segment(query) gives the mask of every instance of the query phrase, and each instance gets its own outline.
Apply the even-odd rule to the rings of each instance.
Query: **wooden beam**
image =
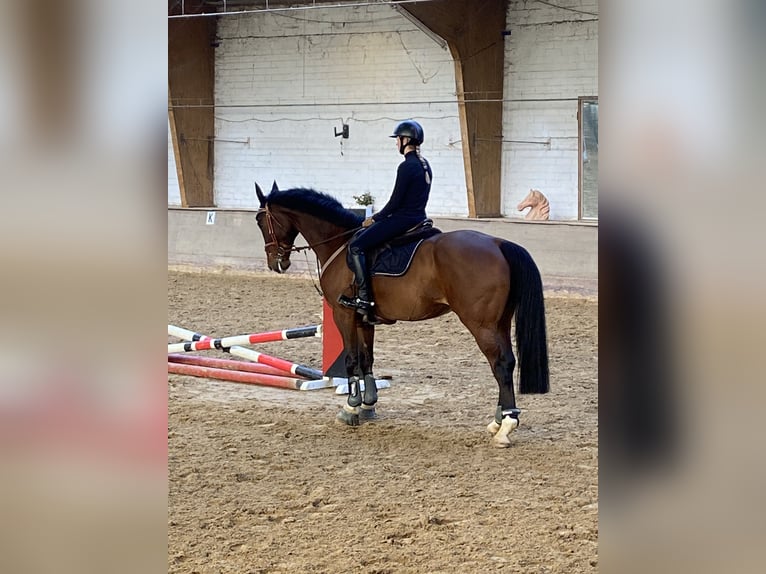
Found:
[[[183,178],[183,171],[181,165],[180,145],[178,139],[176,124],[175,115],[171,102],[172,100],[171,95],[170,84],[168,87],[168,118],[171,137],[171,142],[173,147],[174,159],[182,206],[184,207],[188,207],[188,203]]]
[[[214,207],[213,184],[214,118],[214,49],[212,45],[215,32],[215,18],[202,18],[169,19],[168,40],[169,119],[174,140],[181,192],[182,205],[186,207]]]
[[[507,0],[477,0],[469,3],[459,0],[442,0],[432,2],[401,5],[404,9],[447,42],[455,63],[456,86],[462,137],[468,204],[470,217],[496,217],[501,215],[501,175],[502,155],[504,59],[504,32],[506,24]]]

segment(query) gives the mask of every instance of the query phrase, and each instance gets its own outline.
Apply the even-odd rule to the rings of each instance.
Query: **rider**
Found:
[[[365,229],[358,233],[349,243],[349,249],[358,292],[356,298],[352,299],[341,295],[340,302],[356,309],[367,323],[375,324],[374,301],[367,263],[365,254],[372,248],[404,233],[426,219],[425,209],[429,196],[432,178],[432,173],[429,163],[420,155],[420,146],[425,138],[422,126],[414,120],[405,120],[398,124],[391,137],[396,139],[397,149],[406,159],[398,166],[396,181],[390,199],[383,209],[365,220],[362,225]]]

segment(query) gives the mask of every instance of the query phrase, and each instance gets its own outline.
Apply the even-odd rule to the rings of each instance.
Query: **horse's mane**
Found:
[[[286,190],[273,190],[266,198],[266,204],[271,205],[277,205],[300,212],[315,216],[332,224],[348,229],[360,226],[363,218],[345,208],[332,196],[307,188],[294,188]]]

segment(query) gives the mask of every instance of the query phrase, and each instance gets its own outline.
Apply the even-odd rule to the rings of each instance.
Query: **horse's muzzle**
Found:
[[[285,272],[290,266],[292,262],[288,259],[276,258],[270,266],[271,270],[281,274]]]

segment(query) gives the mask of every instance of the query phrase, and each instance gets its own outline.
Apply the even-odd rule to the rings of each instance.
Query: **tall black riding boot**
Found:
[[[372,324],[376,324],[374,309],[374,302],[369,271],[367,267],[366,257],[364,252],[358,249],[352,248],[350,253],[351,257],[352,266],[358,291],[357,299],[355,301],[355,306],[357,310],[363,317],[366,322]]]

